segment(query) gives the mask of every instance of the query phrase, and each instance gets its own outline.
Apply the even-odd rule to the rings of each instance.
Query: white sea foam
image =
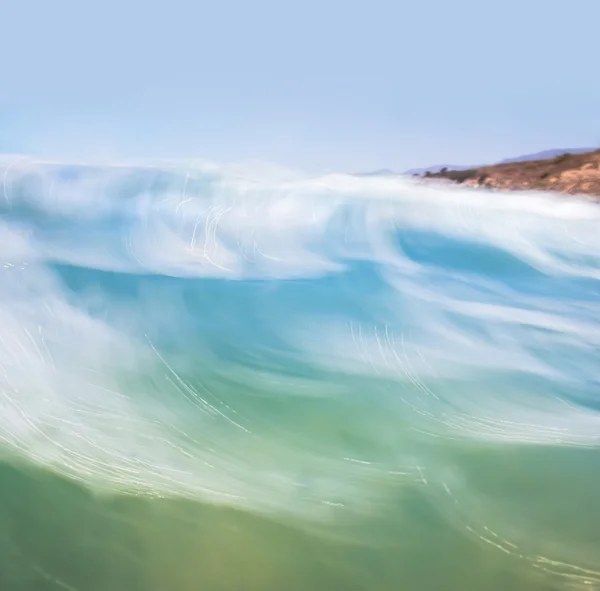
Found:
[[[221,166],[212,163],[132,165],[70,165],[9,158],[2,162],[3,189],[0,198],[0,444],[3,456],[18,454],[104,490],[190,496],[267,512],[291,513],[314,521],[329,520],[342,507],[364,513],[383,498],[391,481],[415,485],[468,487],[468,479],[454,468],[439,470],[450,443],[597,447],[600,443],[600,207],[589,202],[552,196],[493,193],[422,184],[410,179],[330,175],[314,178],[279,169]],[[337,428],[368,444],[360,449],[335,438]]]

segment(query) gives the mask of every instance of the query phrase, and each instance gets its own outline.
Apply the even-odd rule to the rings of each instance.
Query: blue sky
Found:
[[[312,0],[216,0],[210,3],[188,0],[3,0],[0,7],[2,72],[0,88],[0,151],[63,157],[201,157],[230,161],[260,159],[317,171],[334,170],[360,171],[386,167],[398,170],[440,162],[477,163],[548,148],[600,145],[600,80],[599,51],[600,0],[575,0],[569,4],[546,0],[471,1]]]

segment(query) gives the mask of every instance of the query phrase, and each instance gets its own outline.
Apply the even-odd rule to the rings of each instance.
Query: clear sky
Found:
[[[230,161],[261,159],[315,171],[332,170],[360,171],[386,167],[397,170],[442,162],[477,163],[549,148],[600,145],[600,0],[502,0],[410,0],[301,0],[0,0],[2,79],[0,86],[0,151],[63,157],[201,157]]]

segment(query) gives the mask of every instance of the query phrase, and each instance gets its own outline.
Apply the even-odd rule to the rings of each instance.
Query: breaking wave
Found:
[[[292,528],[298,536],[315,536],[329,558],[338,547],[381,548],[380,558],[341,560],[367,588],[397,589],[398,577],[420,562],[434,566],[446,589],[505,588],[497,569],[509,569],[513,588],[600,586],[600,299],[600,209],[596,204],[566,197],[482,192],[391,177],[308,176],[272,167],[169,163],[74,165],[4,157],[0,162],[0,451],[7,479],[16,479],[13,468],[37,475],[15,488],[1,517],[20,529],[26,513],[14,510],[24,490],[35,490],[39,503],[61,503],[56,483],[36,489],[39,479],[55,479],[94,493],[87,502],[105,507],[116,499],[163,503],[191,502],[206,511],[231,509]],[[87,589],[84,575],[64,568],[30,545],[21,546],[13,540],[0,545],[1,557],[16,556],[38,577],[59,587]],[[145,589],[231,588],[214,583],[225,575],[192,571],[192,557],[178,556],[180,567],[195,574],[186,584],[165,567],[161,583],[141,585]],[[264,578],[255,588],[281,588],[313,563],[289,557],[284,578],[280,560],[263,558]],[[332,560],[326,575],[301,588],[333,588],[351,572]],[[488,552],[491,562],[484,579],[463,571]],[[384,556],[405,566],[405,571],[374,567]],[[106,579],[93,589],[139,588]],[[442,548],[459,548],[453,564],[443,560]],[[28,589],[11,570],[10,588]]]

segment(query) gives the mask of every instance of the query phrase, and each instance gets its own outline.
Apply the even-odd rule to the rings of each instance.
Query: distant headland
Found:
[[[501,190],[516,191],[538,190],[572,194],[586,195],[600,199],[600,148],[575,148],[573,149],[554,149],[507,159],[494,164],[465,166],[461,165],[439,165],[408,170],[403,173],[397,173],[387,169],[358,174],[358,176],[409,176],[430,180],[447,181],[467,186]]]
[[[522,157],[501,162],[497,164],[465,168],[457,168],[443,167],[436,171],[412,172],[413,176],[426,179],[435,179],[449,181],[467,186],[503,190],[521,191],[532,190],[550,191],[571,194],[587,195],[600,198],[600,149],[582,151],[552,151],[541,153],[537,157]]]

